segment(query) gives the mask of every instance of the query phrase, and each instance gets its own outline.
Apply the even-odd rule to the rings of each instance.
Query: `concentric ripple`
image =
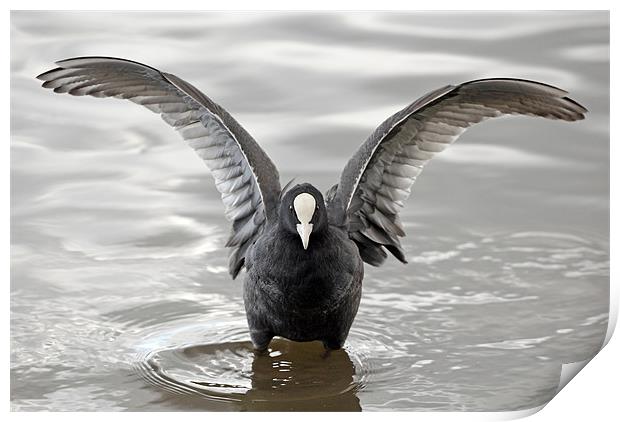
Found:
[[[162,346],[153,348],[153,339],[146,339],[143,352],[138,355],[133,367],[140,376],[150,384],[168,394],[190,396],[194,406],[212,408],[213,402],[226,402],[236,408],[246,410],[293,410],[314,409],[337,410],[360,410],[357,392],[363,388],[374,369],[368,366],[364,349],[344,349],[327,353],[320,342],[298,343],[278,338],[274,339],[265,353],[255,353],[248,338],[245,321],[232,319],[218,324],[214,335],[207,335],[204,329],[192,324],[174,328],[157,336],[164,343],[175,342],[190,334],[204,341],[200,343],[187,343],[176,346]]]

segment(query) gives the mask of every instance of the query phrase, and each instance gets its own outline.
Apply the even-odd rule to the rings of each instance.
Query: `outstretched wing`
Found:
[[[275,219],[280,188],[279,177],[276,167],[252,137],[222,108],[190,84],[175,76],[136,62],[117,58],[97,57],[81,57],[56,62],[59,67],[36,77],[44,82],[43,87],[52,89],[56,92],[80,96],[109,97],[127,99],[161,115],[164,120],[179,132],[210,169],[225,206],[226,217],[232,222],[232,231],[227,243],[232,249],[229,262],[229,272],[235,278],[244,264],[245,252],[264,228],[266,220]]]
[[[446,86],[428,94],[384,121],[369,137],[347,164],[341,176],[340,183],[329,193],[331,218],[348,226],[349,235],[357,243],[363,260],[372,265],[380,265],[387,257],[386,249],[402,262],[406,261],[399,239],[405,235],[399,216],[399,211],[410,194],[411,187],[427,162],[453,142],[469,127],[486,119],[511,114],[529,115],[569,121],[582,120],[587,110],[566,96],[567,92],[551,86],[527,80],[509,79],[484,79],[469,82],[456,86]]]

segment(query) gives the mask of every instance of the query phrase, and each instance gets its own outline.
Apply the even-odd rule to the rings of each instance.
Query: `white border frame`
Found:
[[[10,75],[10,10],[56,9],[98,10],[328,10],[465,10],[463,6],[467,6],[467,10],[556,10],[558,5],[563,6],[563,10],[611,10],[611,72],[610,91],[615,93],[614,48],[618,42],[615,22],[616,12],[611,1],[591,0],[587,2],[565,1],[561,2],[522,0],[516,4],[504,5],[496,1],[434,1],[430,3],[418,4],[404,0],[361,1],[315,0],[311,2],[292,2],[268,0],[259,2],[227,0],[225,9],[222,2],[201,1],[180,3],[157,1],[126,1],[113,0],[87,3],[74,0],[57,0],[52,3],[41,1],[9,1],[4,16],[7,37],[4,43],[7,51],[2,55],[5,84],[2,91],[5,102],[5,133],[9,131],[10,99],[8,84]],[[617,392],[618,361],[614,358],[620,355],[620,342],[611,337],[617,320],[618,298],[618,284],[615,263],[618,241],[618,228],[612,219],[610,237],[611,266],[610,281],[610,322],[606,339],[607,346],[587,365],[588,369],[579,374],[576,380],[569,383],[540,413],[538,408],[527,411],[494,413],[455,413],[393,412],[389,417],[397,420],[436,421],[458,420],[462,421],[501,420],[514,419],[536,413],[531,419],[541,421],[598,419],[609,420],[618,415]],[[100,420],[109,418],[108,413],[36,413],[12,412],[8,415],[11,419],[22,420],[41,417],[47,420]],[[9,377],[10,295],[6,295],[3,303],[5,307],[5,317],[2,321],[4,334],[3,341],[7,364],[2,367],[4,397],[10,398]],[[5,205],[1,210],[5,223],[2,227],[5,251],[2,267],[8,290],[10,271],[10,207]],[[617,186],[618,146],[611,142],[610,149],[610,168],[611,186]],[[5,153],[1,159],[6,176],[0,185],[8,206],[9,194],[10,155]],[[291,414],[230,414],[227,418],[289,419]],[[132,413],[113,415],[120,419],[139,417],[168,419],[175,416],[168,413],[154,413],[139,416]],[[338,414],[318,415],[300,413],[293,416],[302,420],[309,418],[340,418],[348,416]],[[612,189],[610,193],[610,215],[618,214],[618,197]],[[199,413],[184,413],[181,417],[192,420],[206,417]],[[355,416],[363,419],[384,417],[379,413],[364,413]],[[615,116],[617,111],[616,98],[612,96],[610,115]],[[5,152],[9,151],[10,132],[5,139]],[[615,133],[614,119],[611,119],[610,136]],[[6,410],[11,408],[7,399]]]

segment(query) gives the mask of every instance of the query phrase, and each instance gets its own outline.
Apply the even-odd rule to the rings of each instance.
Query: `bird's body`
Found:
[[[250,334],[255,345],[260,349],[265,348],[273,336],[280,336],[296,341],[322,341],[328,348],[337,349],[343,345],[358,309],[361,295],[363,272],[363,264],[356,246],[343,229],[330,225],[322,235],[313,238],[307,250],[303,249],[298,236],[290,235],[277,225],[269,227],[250,250],[246,260],[247,273],[244,282],[244,299]]]
[[[250,333],[254,345],[259,349],[266,347],[273,336],[281,336],[296,341],[307,341],[320,340],[328,349],[338,349],[343,345],[355,316],[360,302],[363,273],[363,263],[357,247],[346,231],[330,222],[327,209],[321,193],[310,184],[300,184],[282,194],[280,217],[276,223],[267,226],[265,231],[250,249],[246,257],[247,274],[244,283],[244,300]],[[307,243],[301,242],[297,231],[295,198],[311,194],[312,229],[311,240]]]
[[[363,263],[378,266],[385,262],[388,252],[405,264],[407,258],[398,238],[406,235],[398,214],[410,194],[412,185],[428,162],[460,136],[469,127],[486,119],[512,114],[528,115],[570,121],[583,119],[586,109],[569,98],[563,90],[538,82],[515,79],[486,79],[446,86],[430,92],[387,119],[363,143],[344,168],[339,182],[324,195],[309,183],[281,189],[277,168],[255,140],[222,108],[190,84],[175,76],[133,61],[104,57],[81,57],[58,62],[59,67],[39,75],[45,87],[59,93],[128,99],[155,112],[180,133],[211,171],[225,207],[225,215],[233,224],[227,245],[230,249],[229,270],[234,279],[245,265],[244,300],[251,339],[256,349],[265,349],[274,335],[297,341],[321,341],[329,350],[342,347],[358,309],[362,291]]]

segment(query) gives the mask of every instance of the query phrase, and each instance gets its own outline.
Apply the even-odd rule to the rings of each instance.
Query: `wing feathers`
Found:
[[[267,218],[277,214],[277,198],[280,192],[279,176],[276,168],[264,152],[252,138],[227,112],[190,84],[173,75],[161,72],[149,66],[123,59],[100,57],[83,57],[58,61],[58,68],[43,73],[37,77],[43,81],[43,87],[52,89],[56,92],[80,96],[109,97],[127,99],[161,115],[164,121],[176,129],[210,169],[222,198],[227,218],[233,222],[233,229],[228,245],[234,248],[231,254],[230,271],[234,278],[244,264],[245,252],[254,239],[262,230]]]
[[[571,121],[582,120],[587,109],[566,96],[566,92],[558,88],[532,81],[514,79],[487,79],[473,81],[457,86],[447,86],[429,93],[389,118],[376,129],[347,164],[342,174],[333,202],[340,205],[345,210],[335,210],[333,214],[349,217],[342,224],[348,224],[349,235],[358,245],[363,259],[373,265],[379,265],[385,258],[384,246],[399,260],[406,262],[398,237],[405,236],[397,214],[410,193],[412,185],[427,162],[453,142],[469,127],[484,120],[505,115],[526,115]]]

